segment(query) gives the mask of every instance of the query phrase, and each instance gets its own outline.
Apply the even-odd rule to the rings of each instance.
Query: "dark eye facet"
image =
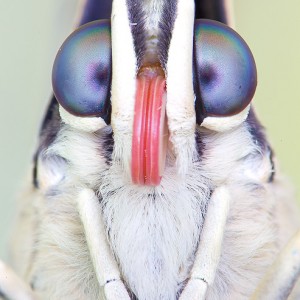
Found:
[[[110,97],[111,75],[111,45],[110,20],[102,20],[89,23],[79,28],[68,37],[61,47],[56,57],[53,68],[52,77],[52,81],[54,93],[60,104],[70,113],[76,116],[87,117],[102,117],[107,123],[110,118]]]
[[[222,23],[210,20],[195,20],[195,27],[194,66],[194,76],[196,99],[196,103],[197,123],[200,124],[205,116],[231,116],[237,114],[247,107],[254,95],[256,87],[257,81],[256,65],[252,54],[249,48],[243,39],[233,30]]]

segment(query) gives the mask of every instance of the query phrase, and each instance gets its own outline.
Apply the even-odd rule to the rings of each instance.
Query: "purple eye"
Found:
[[[227,26],[219,22],[208,20],[195,20],[195,27],[194,69],[194,78],[196,98],[196,103],[197,123],[200,124],[205,116],[229,116],[237,114],[247,107],[254,95],[256,87],[257,81],[256,65],[252,54],[249,48],[243,39],[233,30]]]
[[[77,116],[87,117],[94,116],[100,117],[109,122],[111,109],[110,102],[111,68],[111,44],[110,21],[106,20],[102,20],[89,23],[79,28],[68,37],[61,47],[56,57],[53,68],[52,79],[54,94],[61,105],[70,113]]]

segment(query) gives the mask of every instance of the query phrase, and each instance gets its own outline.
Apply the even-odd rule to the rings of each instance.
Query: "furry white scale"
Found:
[[[167,168],[160,187],[156,188],[146,187],[136,187],[124,182],[120,175],[122,171],[117,167],[112,167],[104,176],[100,191],[102,198],[103,211],[112,248],[117,257],[125,279],[139,299],[176,299],[176,294],[182,287],[192,263],[199,237],[209,193],[209,185],[199,170],[199,165],[195,164],[195,167],[184,180],[178,178],[175,168],[171,166]]]
[[[214,133],[208,130],[199,129],[203,138],[204,149],[201,158],[195,162],[185,177],[178,176],[170,147],[167,165],[161,186],[157,188],[142,187],[138,188],[131,186],[118,164],[106,165],[100,145],[105,132],[111,129],[105,128],[93,134],[79,131],[66,125],[59,134],[54,145],[45,155],[51,157],[56,154],[64,159],[57,160],[65,166],[57,165],[57,172],[63,172],[61,181],[57,184],[57,173],[52,181],[52,172],[47,172],[48,182],[56,183],[46,187],[40,194],[23,203],[26,212],[22,214],[18,225],[28,229],[26,233],[15,237],[14,251],[16,266],[39,293],[42,299],[98,299],[102,292],[97,281],[83,229],[76,207],[75,200],[81,187],[88,187],[98,192],[111,249],[115,255],[125,283],[136,295],[139,299],[176,299],[177,294],[185,284],[194,261],[194,253],[201,244],[200,235],[211,189],[226,184],[230,193],[231,201],[229,215],[226,225],[220,262],[218,265],[215,280],[208,290],[207,299],[248,299],[281,246],[290,236],[288,229],[294,228],[293,207],[289,215],[283,214],[278,210],[284,199],[277,199],[278,183],[269,183],[253,179],[247,175],[260,169],[261,173],[270,173],[271,166],[263,163],[264,158],[257,150],[245,125],[226,133]]]

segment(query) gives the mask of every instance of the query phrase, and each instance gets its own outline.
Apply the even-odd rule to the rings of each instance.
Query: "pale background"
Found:
[[[72,20],[75,13],[77,0],[0,0],[0,102],[1,106],[0,125],[0,250],[0,257],[5,257],[5,244],[13,217],[16,196],[22,185],[23,179],[29,171],[32,157],[35,147],[39,125],[51,92],[51,70],[56,51],[72,28]],[[300,121],[299,116],[300,110],[300,0],[295,0],[238,0],[234,1],[236,20],[236,29],[244,38],[252,50],[257,63],[258,71],[258,86],[254,102],[257,111],[262,122],[266,126],[268,134],[283,171],[288,175],[298,189],[298,200],[300,185],[299,163],[300,145],[299,139]]]

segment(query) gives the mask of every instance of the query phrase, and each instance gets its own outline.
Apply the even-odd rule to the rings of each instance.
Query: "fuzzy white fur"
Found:
[[[145,44],[146,52],[144,55],[143,62],[144,65],[155,64],[159,64],[159,53],[158,49],[159,49],[158,45],[159,41],[158,37],[160,29],[160,20],[162,16],[162,0],[153,0],[151,1],[143,0],[143,14],[148,17],[143,19],[144,25],[143,26],[145,30],[146,38]]]
[[[100,153],[99,143],[107,127],[93,134],[84,132],[65,126],[60,132],[55,144],[48,152],[49,156],[58,155],[67,163],[66,167],[57,169],[64,173],[60,182],[40,192],[35,192],[35,196],[24,202],[24,208],[27,213],[21,215],[20,222],[25,231],[15,237],[14,254],[17,268],[28,281],[33,281],[42,298],[61,299],[98,299],[103,291],[100,287],[95,275],[83,228],[76,207],[76,199],[80,190],[85,187],[98,191],[110,245],[118,263],[124,282],[141,299],[176,299],[176,293],[180,291],[190,274],[199,240],[211,188],[226,184],[229,189],[231,197],[231,207],[226,225],[221,255],[214,282],[208,287],[207,299],[236,299],[248,299],[266,270],[285,241],[290,237],[298,222],[296,218],[297,212],[293,207],[291,202],[278,192],[283,189],[279,182],[271,183],[247,176],[249,169],[266,168],[265,172],[271,172],[271,166],[261,162],[264,158],[260,155],[245,125],[226,133],[218,133],[198,128],[204,140],[205,150],[200,160],[195,161],[185,177],[178,176],[174,156],[169,146],[167,165],[161,185],[157,188],[132,186],[121,165],[117,162],[108,167]]]
[[[160,0],[154,0],[150,1],[146,0],[142,0],[143,2],[143,8],[144,12],[148,17],[145,18],[145,27],[147,32],[154,36],[157,36],[162,10],[162,1]],[[151,16],[151,17],[148,16],[152,15]]]
[[[166,170],[160,186],[156,188],[133,186],[121,177],[122,170],[116,164],[103,174],[103,183],[100,187],[100,193],[103,198],[103,209],[112,248],[117,258],[125,280],[139,299],[176,299],[176,294],[182,287],[188,271],[192,264],[192,258],[197,245],[203,221],[203,216],[209,193],[209,184],[205,184],[206,180],[202,175],[197,163],[184,180],[179,180],[173,160],[168,162],[169,166]]]

